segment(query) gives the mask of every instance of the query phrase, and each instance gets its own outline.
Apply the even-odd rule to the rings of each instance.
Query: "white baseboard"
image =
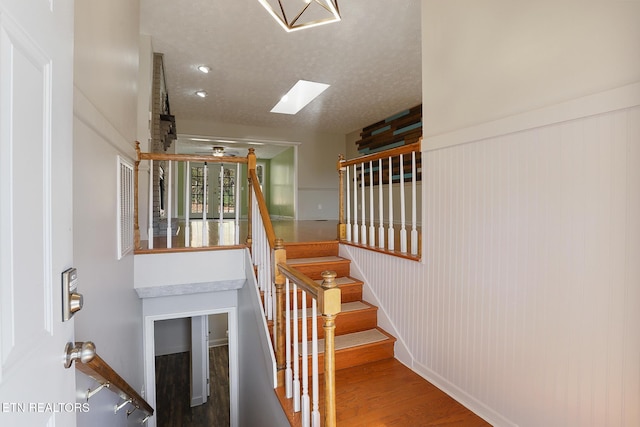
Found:
[[[181,345],[183,344],[179,345],[170,346],[162,348],[158,348],[155,353],[155,356],[158,356],[167,355],[186,352],[190,352],[191,349],[189,344],[187,344]]]
[[[351,276],[364,281],[363,294],[363,299],[378,307],[378,325],[397,338],[394,350],[396,359],[450,396],[455,400],[495,427],[519,427],[516,423],[509,420],[488,406],[468,394],[436,373],[415,361],[414,357],[381,303],[377,295],[368,284],[368,279],[351,255],[352,246],[340,245],[340,255],[351,260]]]
[[[221,346],[228,345],[228,338],[217,338],[219,339],[214,339],[209,341],[209,348],[217,347]]]
[[[471,396],[433,371],[422,365],[414,360],[410,368],[415,372],[434,385],[458,402],[495,427],[518,427],[517,424],[509,420],[485,404]]]

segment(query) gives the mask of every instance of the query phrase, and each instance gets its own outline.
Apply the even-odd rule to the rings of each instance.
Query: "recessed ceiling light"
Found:
[[[202,65],[198,67],[198,70],[206,74],[210,72],[210,67],[203,65]]]
[[[327,84],[312,82],[303,80],[299,80],[281,99],[271,110],[271,112],[285,114],[295,114],[298,112],[330,86]]]
[[[196,91],[195,94],[200,97],[203,98],[205,98],[207,96],[207,92],[202,90],[200,91]]]

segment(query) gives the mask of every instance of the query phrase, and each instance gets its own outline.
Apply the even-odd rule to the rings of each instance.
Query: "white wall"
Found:
[[[75,1],[76,17],[75,21],[74,80],[75,84],[111,124],[120,132],[127,142],[132,143],[136,140],[138,126],[137,121],[138,90],[139,40],[139,0],[115,0],[107,2],[95,0]]]
[[[423,93],[424,133],[429,136],[539,108],[640,81],[640,24],[640,1],[599,1],[595,2],[557,1],[515,2],[507,0],[487,0],[480,2],[469,0],[423,0]]]
[[[248,282],[238,292],[239,358],[238,362],[240,374],[239,388],[241,397],[238,423],[239,427],[268,426],[283,426],[290,425],[274,391],[275,385],[277,381],[275,355],[272,347],[256,281],[249,262],[244,264]],[[249,260],[250,256],[247,249],[246,255]]]
[[[338,219],[338,175],[336,169],[337,156],[344,151],[345,138],[343,134],[321,133],[301,130],[261,127],[197,121],[176,117],[178,133],[197,135],[205,135],[231,139],[235,138],[300,143],[298,150],[298,204],[297,220],[311,219]]]
[[[138,1],[105,2],[90,0],[75,3],[74,131],[73,174],[73,207],[74,261],[79,277],[79,291],[84,294],[84,309],[75,315],[76,341],[94,341],[101,357],[106,361],[140,393],[143,386],[142,329],[141,303],[133,287],[133,258],[131,254],[118,261],[116,249],[116,218],[117,156],[134,159],[133,143],[136,133],[138,33]],[[104,390],[90,401],[92,411],[78,415],[78,426],[123,426],[140,420],[140,414],[134,413],[128,420],[124,411],[114,416],[113,407],[120,399],[113,393]],[[80,393],[95,387],[95,382],[78,372],[76,385]]]
[[[348,248],[414,359],[413,368],[497,426],[640,426],[640,333],[640,267],[634,260],[640,259],[640,83],[640,39],[637,26],[640,4],[631,2],[591,3],[532,3],[437,1],[423,1],[423,100],[426,136],[423,146],[423,250],[424,264],[395,260],[355,248]]]

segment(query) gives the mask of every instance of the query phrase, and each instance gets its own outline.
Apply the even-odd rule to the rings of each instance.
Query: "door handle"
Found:
[[[68,342],[65,347],[64,358],[64,364],[65,368],[69,368],[74,360],[79,360],[83,363],[87,363],[91,361],[95,357],[96,353],[96,349],[94,343],[90,341],[85,342],[78,342],[74,345],[72,342]]]

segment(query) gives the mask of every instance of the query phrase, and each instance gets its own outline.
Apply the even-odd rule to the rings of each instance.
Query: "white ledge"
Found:
[[[149,298],[173,296],[192,294],[224,291],[240,289],[246,281],[245,279],[238,279],[234,280],[229,280],[212,282],[208,282],[184,284],[178,284],[142,287],[135,289],[140,298]]]

